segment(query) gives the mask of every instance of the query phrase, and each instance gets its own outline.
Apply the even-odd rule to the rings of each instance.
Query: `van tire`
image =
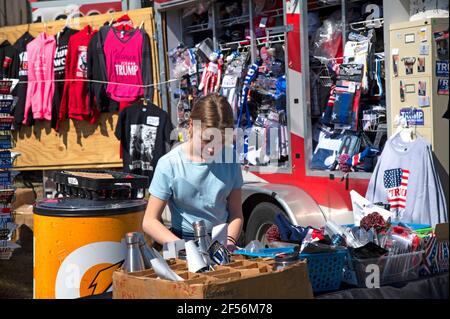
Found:
[[[253,240],[258,240],[264,243],[262,240],[267,230],[270,226],[275,224],[275,218],[278,213],[284,213],[283,209],[276,205],[272,203],[268,202],[262,202],[255,206],[250,215],[245,232],[245,243],[247,244]]]

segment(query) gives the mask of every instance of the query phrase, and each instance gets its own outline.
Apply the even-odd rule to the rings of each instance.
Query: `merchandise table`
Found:
[[[424,277],[414,281],[383,286],[379,289],[357,288],[348,288],[351,286],[346,286],[347,288],[334,292],[316,295],[316,299],[449,299],[449,273],[445,273],[429,277]],[[112,292],[83,298],[84,299],[112,299]]]
[[[449,274],[445,273],[441,274],[429,277],[423,277],[417,280],[408,282],[394,284],[380,287],[379,289],[357,288],[353,288],[341,290],[335,292],[327,293],[316,296],[316,299],[449,299]]]

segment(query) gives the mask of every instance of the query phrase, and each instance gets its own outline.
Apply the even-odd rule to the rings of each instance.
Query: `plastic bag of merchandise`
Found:
[[[327,60],[331,59],[336,58],[338,54],[341,49],[342,39],[342,23],[338,18],[338,11],[331,15],[328,19],[324,20],[322,26],[316,31],[315,35],[312,39],[311,52],[313,56],[319,59],[323,59]]]
[[[194,14],[200,15],[208,11],[210,7],[211,2],[201,2],[197,4],[193,4],[187,7],[183,10],[183,14],[182,17],[183,19],[188,17]]]

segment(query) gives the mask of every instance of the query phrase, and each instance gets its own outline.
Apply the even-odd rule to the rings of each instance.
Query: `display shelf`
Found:
[[[341,1],[336,1],[336,3],[328,3],[325,1],[312,0],[308,0],[308,12],[312,12],[330,8],[337,7],[341,5]]]
[[[244,16],[235,17],[224,19],[219,20],[220,27],[231,27],[236,25],[247,24],[250,22],[249,14]],[[209,27],[209,23],[199,24],[187,27],[186,28],[186,33],[191,34],[195,33],[208,31],[212,31],[212,28]],[[275,10],[270,10],[262,12],[262,15],[266,15],[274,18],[283,17],[283,9],[273,9]]]
[[[277,34],[275,35],[271,35],[268,37],[264,37],[256,38],[256,45],[259,46],[269,44],[269,45],[279,43],[284,43],[285,41],[285,34]],[[233,49],[234,48],[238,50],[243,48],[247,48],[251,46],[251,44],[250,40],[244,39],[244,40],[219,44],[220,50],[225,52]]]
[[[186,30],[187,33],[191,34],[200,32],[211,31],[212,33],[212,29],[208,26],[208,23],[203,23],[205,24],[199,24],[187,27]]]

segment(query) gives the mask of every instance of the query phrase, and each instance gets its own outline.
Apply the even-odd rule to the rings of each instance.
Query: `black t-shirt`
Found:
[[[145,107],[142,102],[137,102],[121,111],[119,115],[118,123],[115,132],[116,136],[121,142],[124,171],[134,174],[148,176],[151,181],[157,163],[160,157],[170,150],[170,134],[173,127],[168,114],[158,107],[150,103]]]

